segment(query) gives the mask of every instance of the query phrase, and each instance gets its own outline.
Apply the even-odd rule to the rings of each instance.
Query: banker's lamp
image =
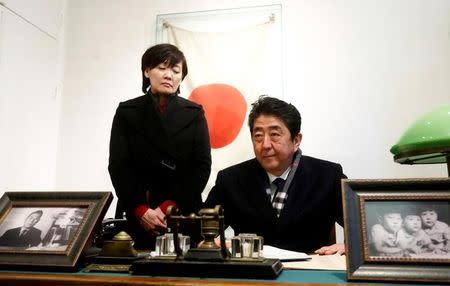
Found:
[[[426,164],[447,163],[448,177],[450,177],[450,104],[436,109],[430,112],[425,114],[412,124],[400,138],[398,142],[390,150],[394,157],[395,162],[402,164]]]

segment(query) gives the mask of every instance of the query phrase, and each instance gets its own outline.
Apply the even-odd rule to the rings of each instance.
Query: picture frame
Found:
[[[428,178],[426,179],[374,179],[364,180],[346,179],[342,180],[342,187],[347,273],[347,280],[401,281],[410,282],[450,282],[450,239],[448,235],[450,220],[450,178]]]
[[[72,271],[77,270],[81,259],[91,245],[95,235],[101,226],[102,220],[112,200],[113,196],[111,192],[5,192],[0,201],[0,269],[16,269]]]

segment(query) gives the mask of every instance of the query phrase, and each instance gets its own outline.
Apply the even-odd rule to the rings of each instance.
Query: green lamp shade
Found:
[[[440,107],[424,115],[412,124],[401,137],[397,143],[389,150],[394,155],[394,160],[399,163],[404,164],[425,164],[446,163],[450,152],[450,106],[446,106]]]

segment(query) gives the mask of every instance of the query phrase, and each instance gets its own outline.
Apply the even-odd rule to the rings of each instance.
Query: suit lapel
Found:
[[[301,213],[303,210],[298,210],[299,206],[303,206],[307,204],[306,198],[312,190],[311,186],[316,179],[315,175],[305,161],[303,156],[300,160],[298,168],[290,186],[289,187],[287,200],[280,215],[280,223],[286,222],[288,218],[296,213]]]
[[[254,163],[253,174],[248,175],[248,178],[255,178],[255,181],[251,181],[251,186],[249,189],[254,190],[249,195],[249,200],[252,200],[255,207],[260,217],[272,222],[274,222],[278,219],[276,211],[273,207],[269,197],[266,192],[266,188],[268,187],[268,176],[265,170],[259,164],[255,158]]]

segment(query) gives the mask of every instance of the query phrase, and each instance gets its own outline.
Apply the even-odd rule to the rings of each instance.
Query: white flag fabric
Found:
[[[191,31],[166,23],[164,31],[167,41],[181,49],[186,57],[189,71],[181,88],[181,95],[202,105],[205,111],[211,138],[212,154],[212,168],[211,175],[204,193],[205,197],[214,184],[218,171],[232,165],[254,157],[249,130],[247,122],[248,112],[253,102],[262,94],[266,94],[277,97],[281,97],[281,54],[278,33],[272,21],[244,28],[237,31],[217,32],[205,32]]]

